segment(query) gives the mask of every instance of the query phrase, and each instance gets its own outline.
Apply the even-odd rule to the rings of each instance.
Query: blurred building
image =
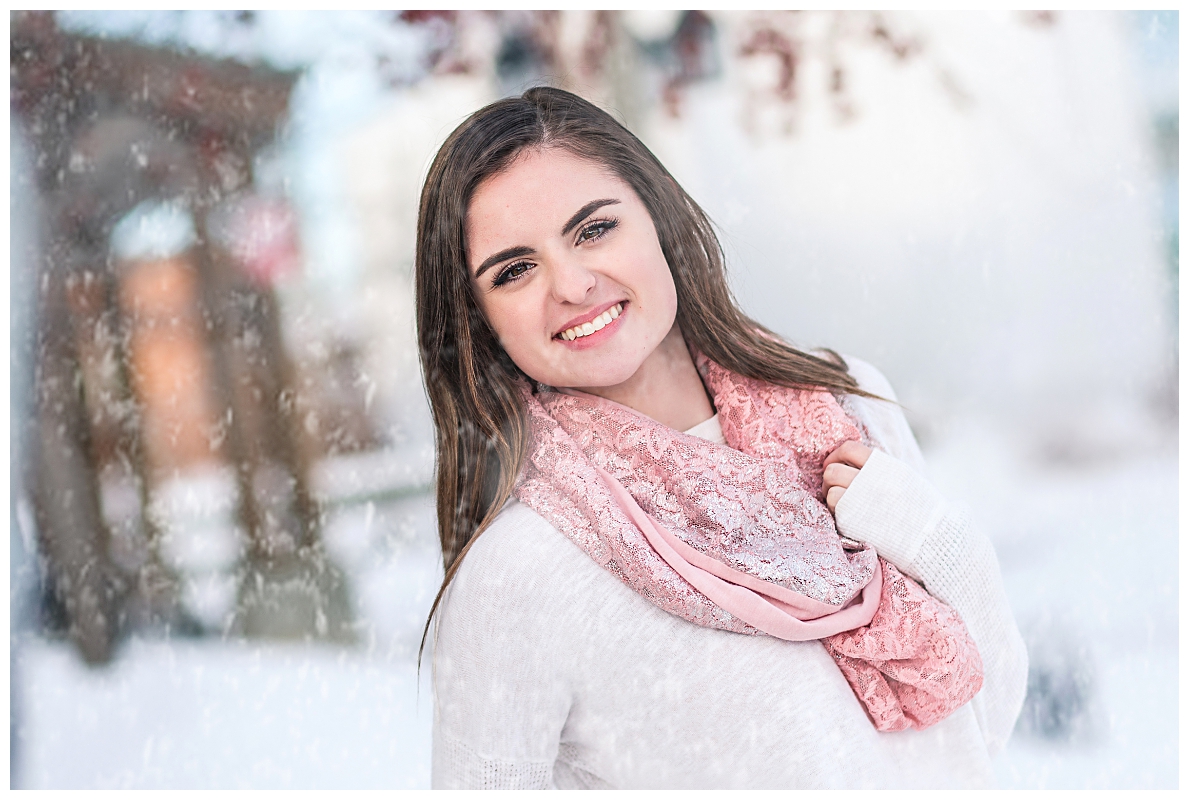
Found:
[[[50,13],[14,13],[11,46],[12,108],[32,146],[42,216],[35,334],[37,410],[30,426],[26,485],[31,488],[49,603],[89,661],[104,661],[119,631],[144,624],[191,628],[196,624],[179,602],[179,579],[161,553],[171,534],[159,508],[170,481],[204,468],[223,467],[245,558],[235,619],[226,627],[251,635],[346,635],[342,582],[319,556],[319,513],[308,485],[309,462],[320,445],[297,424],[297,380],[283,345],[271,281],[296,259],[296,231],[280,209],[252,205],[252,157],[273,139],[286,114],[294,75],[122,42],[62,33]]]

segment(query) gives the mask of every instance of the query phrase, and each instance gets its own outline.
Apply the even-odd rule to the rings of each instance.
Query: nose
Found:
[[[550,273],[552,280],[552,293],[557,302],[579,305],[584,303],[596,284],[597,276],[583,265],[577,258],[563,257],[554,259]]]

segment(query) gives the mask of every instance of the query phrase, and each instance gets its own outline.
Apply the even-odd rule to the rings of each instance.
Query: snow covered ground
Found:
[[[429,788],[432,700],[428,657],[417,680],[416,653],[424,620],[440,581],[430,494],[386,503],[366,503],[332,513],[324,535],[335,562],[349,572],[360,641],[353,647],[232,641],[211,638],[129,641],[106,668],[90,669],[63,643],[26,638],[13,657],[15,739],[12,786],[31,788]]]
[[[411,788],[428,786],[432,711],[427,662],[418,684],[414,659],[421,621],[440,576],[432,550],[432,500],[424,496],[385,505],[348,509],[332,520],[326,535],[339,563],[353,576],[354,601],[364,634],[357,648],[229,642],[212,639],[129,642],[108,668],[90,670],[62,643],[32,639],[16,653],[13,673],[17,734],[13,785],[31,788]],[[1037,694],[1008,750],[996,759],[997,776],[1004,787],[1069,788],[1176,788],[1178,779],[1177,457],[1172,433],[1163,446],[1073,466],[1027,458],[987,427],[957,426],[927,452],[934,482],[950,496],[967,503],[996,544],[1008,590],[1021,628],[1031,645],[1036,680],[1047,679],[1048,692]]]
[[[428,788],[432,710],[427,670],[423,671],[419,692],[414,663],[324,647],[176,641],[132,643],[106,670],[90,670],[62,644],[36,642],[22,654],[19,678],[21,685],[15,785],[28,788]]]

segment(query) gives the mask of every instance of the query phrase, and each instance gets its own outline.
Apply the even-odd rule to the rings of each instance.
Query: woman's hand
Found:
[[[832,452],[824,461],[823,482],[823,490],[828,508],[833,512],[844,493],[870,456],[872,449],[856,441],[847,441]]]

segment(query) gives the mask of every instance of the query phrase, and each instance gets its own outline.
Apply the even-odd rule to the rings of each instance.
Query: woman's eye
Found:
[[[579,231],[578,242],[588,241],[600,238],[609,231],[617,226],[617,220],[601,220],[590,223]]]
[[[517,262],[510,265],[500,272],[493,282],[493,287],[497,287],[520,278],[531,269],[531,265],[527,262]]]

